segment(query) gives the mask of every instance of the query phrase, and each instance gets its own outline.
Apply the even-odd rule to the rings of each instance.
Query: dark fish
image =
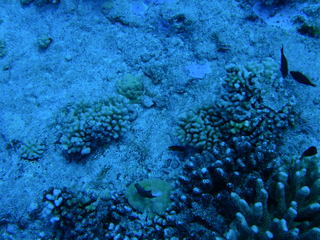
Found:
[[[154,198],[158,196],[153,195],[151,190],[148,190],[150,191],[144,189],[139,183],[137,183],[134,185],[137,191],[137,192],[141,197],[146,198]]]
[[[172,151],[183,152],[187,151],[186,150],[186,147],[185,146],[173,145],[174,146],[169,146],[168,149]]]
[[[310,147],[302,153],[301,158],[306,157],[313,156],[317,154],[317,148],[314,146],[312,146]]]
[[[174,145],[173,146],[169,146],[168,149],[172,151],[180,152],[188,154],[197,153],[201,153],[202,151],[202,149],[195,147],[187,145],[186,146]]]
[[[281,50],[281,63],[280,70],[283,78],[286,78],[288,75],[288,62],[284,54],[284,50],[282,45]]]
[[[309,80],[305,75],[298,71],[290,71],[290,73],[294,80],[295,80],[300,83],[311,86],[316,87],[316,85]]]

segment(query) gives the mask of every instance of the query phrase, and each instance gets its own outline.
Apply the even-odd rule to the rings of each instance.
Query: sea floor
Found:
[[[51,187],[67,187],[77,190],[93,191],[99,194],[110,191],[123,191],[133,182],[148,178],[160,178],[169,182],[174,182],[182,164],[178,155],[168,150],[169,146],[179,144],[175,131],[181,114],[221,98],[222,82],[226,74],[225,68],[229,63],[244,64],[250,62],[260,62],[267,58],[271,58],[280,65],[280,49],[283,45],[290,69],[304,72],[315,84],[320,85],[320,39],[299,34],[293,19],[297,16],[312,17],[306,15],[304,9],[310,6],[305,2],[272,9],[242,1],[225,0],[217,1],[166,0],[158,1],[129,0],[111,1],[73,0],[39,6],[33,3],[23,6],[17,1],[4,0],[0,4],[0,38],[5,44],[5,54],[0,60],[0,206],[1,231],[14,237],[19,231],[18,222],[25,217],[33,206],[41,201],[43,191]],[[99,148],[82,162],[68,161],[60,145],[56,119],[65,106],[85,102],[93,102],[117,95],[117,82],[128,74],[141,77],[145,89],[140,101],[131,103],[136,115],[135,120],[131,122],[128,131],[118,140]],[[307,86],[290,79],[285,79],[286,90],[293,96],[296,107],[301,115],[296,128],[289,131],[284,136],[282,151],[299,154],[312,145],[318,145],[320,130],[320,88]],[[37,161],[21,160],[21,144],[43,144],[45,151]],[[41,39],[53,40],[49,46],[42,48],[38,44]],[[23,239],[35,239],[27,234]]]

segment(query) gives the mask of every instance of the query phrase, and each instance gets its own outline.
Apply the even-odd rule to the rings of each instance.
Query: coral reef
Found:
[[[309,158],[297,159],[292,158],[291,161],[286,161],[282,168],[278,172],[275,177],[266,182],[259,178],[256,181],[256,200],[250,203],[235,193],[231,193],[231,197],[238,209],[234,223],[230,225],[230,229],[225,235],[226,240],[257,239],[300,239],[304,240],[311,239],[320,239],[320,220],[319,216],[320,208],[320,166],[318,158],[308,159]]]
[[[119,139],[122,134],[126,132],[129,122],[130,112],[125,101],[119,98],[110,98],[103,101],[95,102],[91,104],[87,103],[83,103],[68,107],[62,112],[62,114],[58,120],[58,127],[61,135],[60,142],[61,145],[69,157],[78,157],[85,156],[91,153],[91,151],[101,144],[109,143],[113,140]]]
[[[66,239],[70,240],[117,239],[161,239],[168,240],[187,239],[182,232],[177,231],[182,224],[175,217],[175,212],[173,208],[167,210],[164,215],[158,215],[151,219],[131,208],[127,203],[123,194],[112,193],[108,196],[98,198],[92,194],[81,192],[72,192],[66,188],[60,189],[56,188],[52,188],[44,192],[42,212],[41,217],[50,221],[51,228],[47,233],[43,234],[42,240],[57,239],[62,240]]]
[[[255,181],[260,172],[252,170],[248,167],[245,172],[238,169],[234,165],[232,158],[228,157],[222,158],[218,158],[205,150],[203,153],[194,155],[185,160],[186,162],[183,167],[182,174],[178,177],[177,188],[175,195],[179,196],[176,201],[181,209],[185,209],[189,216],[201,219],[200,224],[204,226],[208,234],[214,232],[222,233],[227,230],[226,227],[233,218],[235,213],[235,206],[231,199],[230,192],[234,192],[248,199],[253,198],[255,187]],[[274,160],[265,169],[261,170],[264,175],[270,175],[274,167]]]
[[[183,191],[177,194],[183,197],[182,203],[187,207],[188,215],[198,218],[210,237],[215,236],[217,232],[221,234],[227,231],[226,226],[233,221],[237,208],[237,204],[232,197],[236,195],[251,203],[255,200],[258,179],[267,183],[272,177],[276,169],[282,162],[279,157],[278,148],[283,132],[295,123],[296,117],[293,107],[289,104],[283,104],[274,109],[268,106],[268,101],[262,95],[261,85],[274,85],[274,81],[277,77],[276,69],[270,60],[258,64],[250,64],[243,67],[235,65],[227,65],[227,76],[223,85],[226,91],[218,101],[211,106],[203,107],[184,116],[179,123],[178,136],[182,143],[188,148],[194,148],[199,151],[186,158],[182,173],[178,179]],[[200,209],[210,209],[210,213],[204,213]]]
[[[188,114],[179,121],[178,136],[183,144],[182,149],[192,149],[183,156],[184,163],[175,186],[157,179],[148,179],[131,184],[125,194],[111,192],[109,196],[83,192],[73,192],[67,189],[50,189],[44,193],[41,217],[49,221],[50,226],[41,239],[76,239],[163,239],[167,240],[188,239],[272,239],[308,239],[312,236],[318,239],[319,225],[318,211],[320,182],[319,162],[315,159],[305,158],[291,161],[281,160],[278,147],[283,132],[295,123],[296,117],[292,105],[279,101],[276,107],[270,107],[266,86],[272,86],[281,91],[281,84],[277,83],[278,76],[277,69],[271,59],[258,63],[243,66],[227,65],[227,76],[223,84],[225,92],[214,104],[200,108]],[[121,98],[110,98],[104,101],[80,104],[64,108],[59,119],[58,129],[61,135],[60,142],[68,156],[85,156],[100,145],[119,138],[126,130],[129,124],[130,112],[126,100]],[[122,88],[123,93],[131,92],[130,88]]]
[[[108,203],[109,208],[108,209],[109,212],[108,217],[106,239],[161,239],[168,240],[187,239],[187,238],[184,232],[179,231],[179,227],[183,225],[176,217],[176,212],[174,208],[170,206],[165,213],[156,216],[152,218],[149,218],[144,214],[137,212],[128,205],[123,195],[119,194],[113,193]]]
[[[299,240],[320,239],[319,219],[320,185],[320,163],[317,157],[294,157],[286,159],[280,156],[278,147],[281,142],[281,134],[296,122],[296,116],[291,104],[282,103],[273,108],[269,106],[262,88],[267,85],[275,86],[281,90],[277,82],[276,66],[269,60],[257,64],[251,64],[244,67],[233,65],[227,66],[227,76],[223,84],[225,91],[219,100],[210,106],[201,108],[188,114],[179,121],[178,136],[183,144],[182,149],[192,149],[183,156],[184,164],[174,187],[163,181],[156,179],[148,179],[131,184],[125,194],[112,192],[107,197],[104,193],[98,197],[92,193],[80,192],[73,192],[67,189],[50,189],[44,193],[41,217],[49,221],[50,227],[41,239],[77,240],[88,239],[162,239],[167,240],[188,239],[247,240],[273,239],[277,240],[288,239]],[[81,104],[67,108],[62,114],[60,123],[61,143],[68,154],[87,155],[101,143],[107,143],[120,137],[127,127],[130,112],[125,101],[117,97],[91,104]]]
[[[188,113],[180,119],[177,133],[178,137],[182,144],[209,151],[217,155],[223,153],[220,158],[224,155],[232,159],[233,163],[238,167],[243,169],[250,168],[263,168],[264,159],[276,150],[276,142],[279,138],[283,130],[294,124],[296,118],[294,113],[290,104],[286,104],[275,110],[265,104],[261,91],[257,86],[260,82],[264,83],[273,78],[273,74],[269,70],[258,65],[251,65],[244,67],[233,65],[227,66],[227,76],[224,83],[224,87],[226,91],[221,100],[213,104]]]
[[[99,236],[103,236],[103,224],[99,215],[98,208],[98,201],[96,197],[83,192],[74,193],[65,189],[52,188],[47,191],[45,191],[43,199],[44,203],[43,211],[43,215],[45,218],[49,218],[49,221],[52,225],[53,229],[51,239],[57,239],[61,240],[68,239],[81,240],[90,239],[94,239]],[[47,235],[51,235],[49,232]]]
[[[224,169],[221,161],[217,161],[210,153],[204,153],[195,157],[197,161],[187,163],[185,167],[191,174],[179,178],[186,193],[178,193],[181,207],[187,206],[189,217],[197,217],[206,229],[207,234],[211,234],[220,240],[265,239],[320,239],[319,219],[320,184],[320,165],[319,158],[300,158],[296,157],[280,160],[278,170],[273,169],[273,174],[264,180],[256,171],[246,175],[236,172],[229,172]],[[230,220],[229,229],[224,228]],[[199,215],[199,208],[203,210]],[[201,165],[206,167],[199,169]]]

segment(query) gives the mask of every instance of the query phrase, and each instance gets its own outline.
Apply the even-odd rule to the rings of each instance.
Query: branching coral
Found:
[[[320,163],[318,158],[309,159],[305,158],[304,159],[294,160],[284,165],[278,172],[274,178],[265,183],[262,179],[257,179],[256,198],[254,202],[250,204],[235,193],[230,194],[239,211],[236,215],[235,221],[231,226],[229,231],[225,235],[226,239],[230,240],[253,239],[290,239],[295,240],[320,239]]]

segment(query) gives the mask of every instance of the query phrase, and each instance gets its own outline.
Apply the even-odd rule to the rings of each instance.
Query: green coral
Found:
[[[117,139],[127,131],[129,116],[129,110],[125,100],[118,98],[110,98],[103,101],[93,102],[92,104],[86,103],[78,104],[65,109],[60,117],[59,127],[61,134],[60,143],[62,147],[68,155],[72,155],[83,156],[87,155],[100,144],[110,143],[113,140]]]
[[[135,187],[136,183],[132,183],[127,189],[126,196],[130,205],[137,210],[143,213],[146,213],[149,217],[153,218],[156,214],[160,215],[164,213],[169,206],[171,201],[170,200],[171,185],[163,180],[157,179],[147,179],[139,182],[138,183],[141,187],[147,191],[151,191],[155,198],[150,198],[142,197],[137,191]]]
[[[136,76],[129,74],[127,75],[125,75],[122,79],[117,82],[117,89],[118,93],[124,96],[130,100],[134,102],[137,102],[144,93],[145,91],[144,85],[141,77],[140,76]]]

